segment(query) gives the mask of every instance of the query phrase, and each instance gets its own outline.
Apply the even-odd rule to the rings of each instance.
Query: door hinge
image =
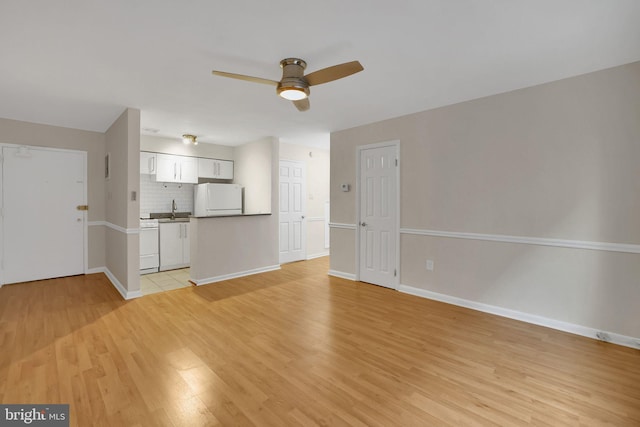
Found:
[[[396,157],[395,161],[395,165],[397,168],[398,164],[398,160]]]
[[[397,271],[398,270],[394,269],[394,277],[398,276],[397,275]]]

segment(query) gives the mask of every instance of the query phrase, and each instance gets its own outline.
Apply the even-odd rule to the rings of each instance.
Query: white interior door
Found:
[[[359,280],[391,288],[397,288],[397,264],[398,208],[398,168],[397,164],[398,154],[398,147],[393,145],[360,149],[360,164],[359,193],[360,197],[359,238]]]
[[[302,260],[306,258],[306,223],[305,219],[306,199],[306,170],[305,163],[285,160],[280,160],[279,197],[280,202],[279,217],[280,225],[279,229],[280,263],[284,263]]]
[[[3,159],[2,176],[2,248],[3,284],[82,274],[84,270],[85,232],[86,211],[78,210],[78,206],[86,204],[86,153],[77,151],[56,150],[31,147],[13,147],[7,146],[2,148]]]

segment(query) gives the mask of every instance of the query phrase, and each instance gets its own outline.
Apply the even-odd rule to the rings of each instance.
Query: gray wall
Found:
[[[273,193],[278,191],[278,174],[273,172],[278,170],[278,156],[279,148],[277,138],[269,137],[258,141],[250,142],[240,146],[234,147],[235,168],[233,182],[240,185],[244,188],[244,213],[264,213],[277,212],[277,204],[273,205],[272,200]],[[274,156],[275,155],[276,167],[273,166]]]
[[[105,133],[106,151],[111,157],[111,172],[110,177],[106,182],[106,221],[119,228],[108,227],[106,233],[106,268],[120,283],[126,292],[126,298],[139,295],[139,234],[125,232],[121,230],[137,229],[139,225],[139,191],[140,111],[135,109],[126,109]],[[131,196],[134,191],[136,196],[134,201]]]
[[[556,320],[640,338],[640,320],[636,304],[640,299],[640,254],[513,243],[421,235],[425,231],[449,232],[636,245],[640,244],[640,62],[338,132],[331,134],[331,223],[356,224],[355,192],[340,192],[339,183],[356,184],[356,146],[399,139],[401,148],[401,228],[414,231],[401,233],[400,284]],[[352,275],[356,273],[355,229],[331,228],[331,270]],[[435,271],[425,271],[426,258],[435,260]]]

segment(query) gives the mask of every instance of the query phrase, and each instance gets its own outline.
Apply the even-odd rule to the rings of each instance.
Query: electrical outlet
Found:
[[[426,260],[426,270],[431,271],[435,270],[434,269],[434,261],[432,260]]]

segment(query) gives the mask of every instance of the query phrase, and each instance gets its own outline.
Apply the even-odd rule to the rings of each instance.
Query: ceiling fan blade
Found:
[[[271,80],[262,78],[243,75],[239,74],[224,72],[222,71],[212,70],[212,74],[215,75],[253,82],[275,86],[278,84],[278,81]]]
[[[305,76],[305,78],[310,86],[317,85],[333,81],[354,74],[363,70],[363,66],[357,61],[353,61],[325,68],[311,73]]]
[[[309,110],[310,106],[309,98],[305,98],[300,100],[292,101],[293,103],[299,111],[303,112]]]

